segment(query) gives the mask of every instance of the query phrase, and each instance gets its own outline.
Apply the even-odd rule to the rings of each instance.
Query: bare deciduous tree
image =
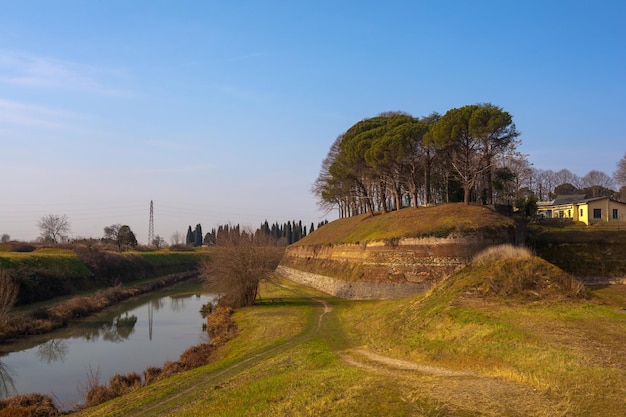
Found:
[[[617,169],[615,173],[614,174],[614,178],[617,183],[621,186],[626,186],[626,154],[624,154],[624,155],[617,165]]]
[[[580,184],[581,180],[578,176],[567,169],[562,169],[555,173],[554,175],[555,186],[566,184],[570,184],[576,188],[580,188]]]
[[[220,303],[233,307],[248,306],[254,304],[258,292],[258,288],[261,281],[269,278],[270,273],[274,271],[281,259],[285,248],[277,245],[275,240],[262,236],[254,237],[252,233],[244,232],[239,236],[233,236],[228,239],[224,239],[214,250],[210,255],[210,259],[201,266],[201,273],[210,290],[220,295]]]
[[[121,224],[112,224],[114,225],[104,227],[104,234],[103,239],[116,240],[117,240],[119,231],[121,227]]]
[[[38,222],[38,226],[41,232],[41,238],[45,241],[54,243],[58,243],[64,239],[66,239],[70,231],[70,223],[68,218],[65,214],[61,216],[51,214],[41,218]]]
[[[164,238],[159,235],[156,235],[151,243],[157,249],[159,249],[166,246],[167,244]]]
[[[170,238],[170,243],[173,245],[178,245],[180,244],[182,240],[182,236],[180,232],[176,231],[177,232],[174,232]]]
[[[604,190],[608,190],[614,188],[614,182],[612,178],[603,172],[596,170],[592,170],[583,177],[581,179],[581,185],[587,189],[588,189],[591,195],[588,195],[588,197],[598,197],[602,196]]]

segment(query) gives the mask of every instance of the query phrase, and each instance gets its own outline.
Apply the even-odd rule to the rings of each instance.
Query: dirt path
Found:
[[[476,375],[471,373],[451,370],[443,367],[436,367],[385,356],[362,349],[355,348],[342,352],[342,359],[350,365],[379,372],[392,371],[396,370],[413,371],[434,376],[447,377],[475,377]]]
[[[529,386],[492,376],[417,363],[376,353],[363,348],[349,347],[335,350],[345,365],[362,369],[381,379],[381,383],[390,382],[400,387],[398,394],[404,402],[423,401],[425,397],[439,404],[444,404],[461,411],[462,415],[501,416],[569,416],[568,399],[550,399],[546,394],[538,392]],[[284,286],[302,300],[306,300],[316,307],[307,327],[297,336],[252,354],[245,358],[216,370],[189,378],[182,378],[176,387],[168,392],[159,392],[160,399],[152,399],[148,404],[126,407],[123,412],[108,410],[111,415],[138,416],[174,416],[179,414],[186,401],[195,402],[199,387],[221,386],[224,381],[314,338],[325,337],[330,334],[348,346],[347,336],[343,334],[330,301],[319,296],[312,295],[297,287]],[[81,415],[99,415],[86,410]]]

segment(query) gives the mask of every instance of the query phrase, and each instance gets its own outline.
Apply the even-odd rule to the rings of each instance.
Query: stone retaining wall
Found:
[[[474,255],[489,246],[509,242],[501,238],[489,238],[474,235],[468,236],[441,238],[422,238],[402,239],[380,242],[369,242],[358,244],[323,245],[301,246],[296,245],[288,247],[280,265],[320,275],[329,276],[345,281],[354,282],[422,283],[437,281],[468,263]]]
[[[297,283],[315,288],[328,294],[341,298],[355,300],[390,299],[396,299],[406,297],[423,292],[430,288],[431,284],[427,282],[419,283],[387,283],[365,282],[348,282],[326,276],[306,272],[280,265],[276,270],[278,274]]]

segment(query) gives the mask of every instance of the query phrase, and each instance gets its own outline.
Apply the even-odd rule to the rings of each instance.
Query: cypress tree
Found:
[[[286,235],[288,243],[288,244],[292,244],[293,242],[293,230],[291,222],[289,221],[287,224],[287,232],[286,230],[287,236]]]
[[[198,247],[202,246],[203,240],[203,236],[201,224],[197,224],[194,233],[194,246]]]
[[[195,238],[194,234],[190,225],[189,225],[186,237],[186,245],[190,246],[194,244],[195,240]]]

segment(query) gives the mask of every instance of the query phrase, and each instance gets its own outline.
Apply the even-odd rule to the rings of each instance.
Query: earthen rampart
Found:
[[[468,263],[475,254],[487,247],[495,244],[506,243],[502,238],[488,238],[478,235],[441,238],[428,237],[424,238],[398,239],[379,242],[371,242],[356,244],[322,245],[295,245],[288,248],[278,270],[280,274],[300,283],[311,286],[338,297],[356,299],[376,299],[399,298],[425,291],[445,276]]]

